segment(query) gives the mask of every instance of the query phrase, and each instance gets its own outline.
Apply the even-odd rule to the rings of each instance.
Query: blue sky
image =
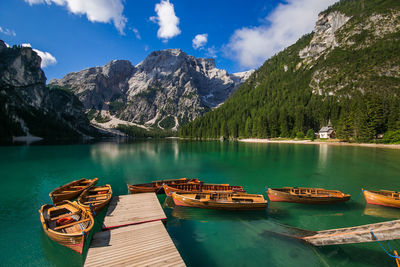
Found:
[[[152,51],[170,48],[180,48],[188,54],[198,57],[214,57],[218,68],[226,69],[230,73],[258,67],[268,58],[285,47],[293,43],[305,33],[312,31],[319,13],[337,0],[253,0],[249,1],[237,0],[148,0],[144,1],[128,0],[11,0],[0,2],[0,38],[10,45],[28,43],[45,59],[43,68],[48,79],[63,77],[67,73],[90,67],[103,65],[114,59],[128,59],[135,65],[141,61]]]

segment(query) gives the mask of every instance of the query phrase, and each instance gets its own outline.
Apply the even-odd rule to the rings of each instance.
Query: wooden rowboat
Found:
[[[43,229],[50,239],[79,253],[82,254],[85,242],[94,224],[94,220],[90,212],[87,211],[75,202],[71,202],[66,200],[55,206],[46,204],[41,207],[40,211],[40,218]]]
[[[85,190],[90,187],[95,185],[97,183],[98,179],[98,178],[91,179],[81,178],[83,179],[73,181],[67,184],[61,186],[53,190],[49,195],[52,200],[53,203],[56,204],[64,200],[71,200],[77,197]]]
[[[337,190],[328,190],[320,188],[313,188],[291,187],[286,187],[282,188],[268,188],[267,192],[270,202],[290,202],[294,203],[317,204],[332,204],[336,203],[345,202],[349,200],[351,196],[349,194],[345,194]]]
[[[393,207],[400,208],[400,192],[391,191],[385,190],[376,191],[364,190],[363,188],[363,194],[368,204],[379,205]]]
[[[190,193],[211,192],[228,192],[226,193],[240,192],[244,193],[245,191],[242,186],[231,186],[227,184],[207,184],[200,183],[196,184],[179,184],[170,186],[166,185],[163,185],[164,191],[167,196],[172,196],[172,193],[175,192],[179,194]]]
[[[85,190],[78,198],[78,204],[83,207],[88,211],[92,212],[92,215],[96,216],[110,201],[112,197],[112,190],[111,186],[107,184],[107,185],[103,186],[99,186],[91,187]]]
[[[210,209],[237,210],[249,210],[266,209],[268,204],[262,195],[258,195],[241,193],[225,193],[221,192],[207,193],[200,193],[180,194],[173,192],[172,197],[175,205],[180,206],[192,207]]]
[[[180,179],[162,180],[154,181],[150,183],[140,184],[128,185],[128,190],[129,190],[131,194],[139,193],[154,192],[158,194],[163,194],[164,192],[163,186],[164,184],[169,185],[190,184],[194,184],[199,183],[201,182],[196,178],[192,179],[182,178],[178,178]]]

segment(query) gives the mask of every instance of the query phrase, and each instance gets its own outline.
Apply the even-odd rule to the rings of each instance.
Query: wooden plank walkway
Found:
[[[92,241],[86,258],[85,267],[96,266],[186,266],[161,221],[154,222],[145,223],[118,228],[108,231],[100,232],[95,234]]]
[[[137,224],[159,220],[166,221],[166,216],[163,210],[155,193],[142,193],[140,194],[133,194],[129,195],[117,196],[113,197],[109,205],[103,225],[103,229],[110,229],[123,226]]]
[[[163,223],[167,219],[155,193],[143,193],[141,194],[136,194],[113,197],[108,208],[103,225],[103,232],[99,232],[94,235],[89,248],[84,266],[185,266],[185,264],[176,248]]]
[[[319,231],[314,235],[304,237],[300,238],[316,246],[320,246],[344,244],[371,242],[400,239],[400,220],[394,220],[380,223],[364,225],[360,226],[336,229],[321,231]]]

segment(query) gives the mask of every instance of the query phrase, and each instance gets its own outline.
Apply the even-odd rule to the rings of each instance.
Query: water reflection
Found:
[[[326,168],[328,158],[328,154],[329,146],[328,144],[320,144],[319,147],[319,160],[318,162],[319,170],[322,171]]]
[[[386,207],[368,204],[366,204],[363,214],[368,216],[372,216],[377,217],[389,219],[400,219],[400,210],[396,208]]]

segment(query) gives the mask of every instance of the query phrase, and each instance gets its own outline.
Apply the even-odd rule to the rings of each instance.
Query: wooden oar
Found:
[[[87,219],[79,221],[72,222],[72,223],[60,226],[54,228],[53,230],[59,230],[65,228],[81,223],[92,220],[89,218],[87,218]]]

